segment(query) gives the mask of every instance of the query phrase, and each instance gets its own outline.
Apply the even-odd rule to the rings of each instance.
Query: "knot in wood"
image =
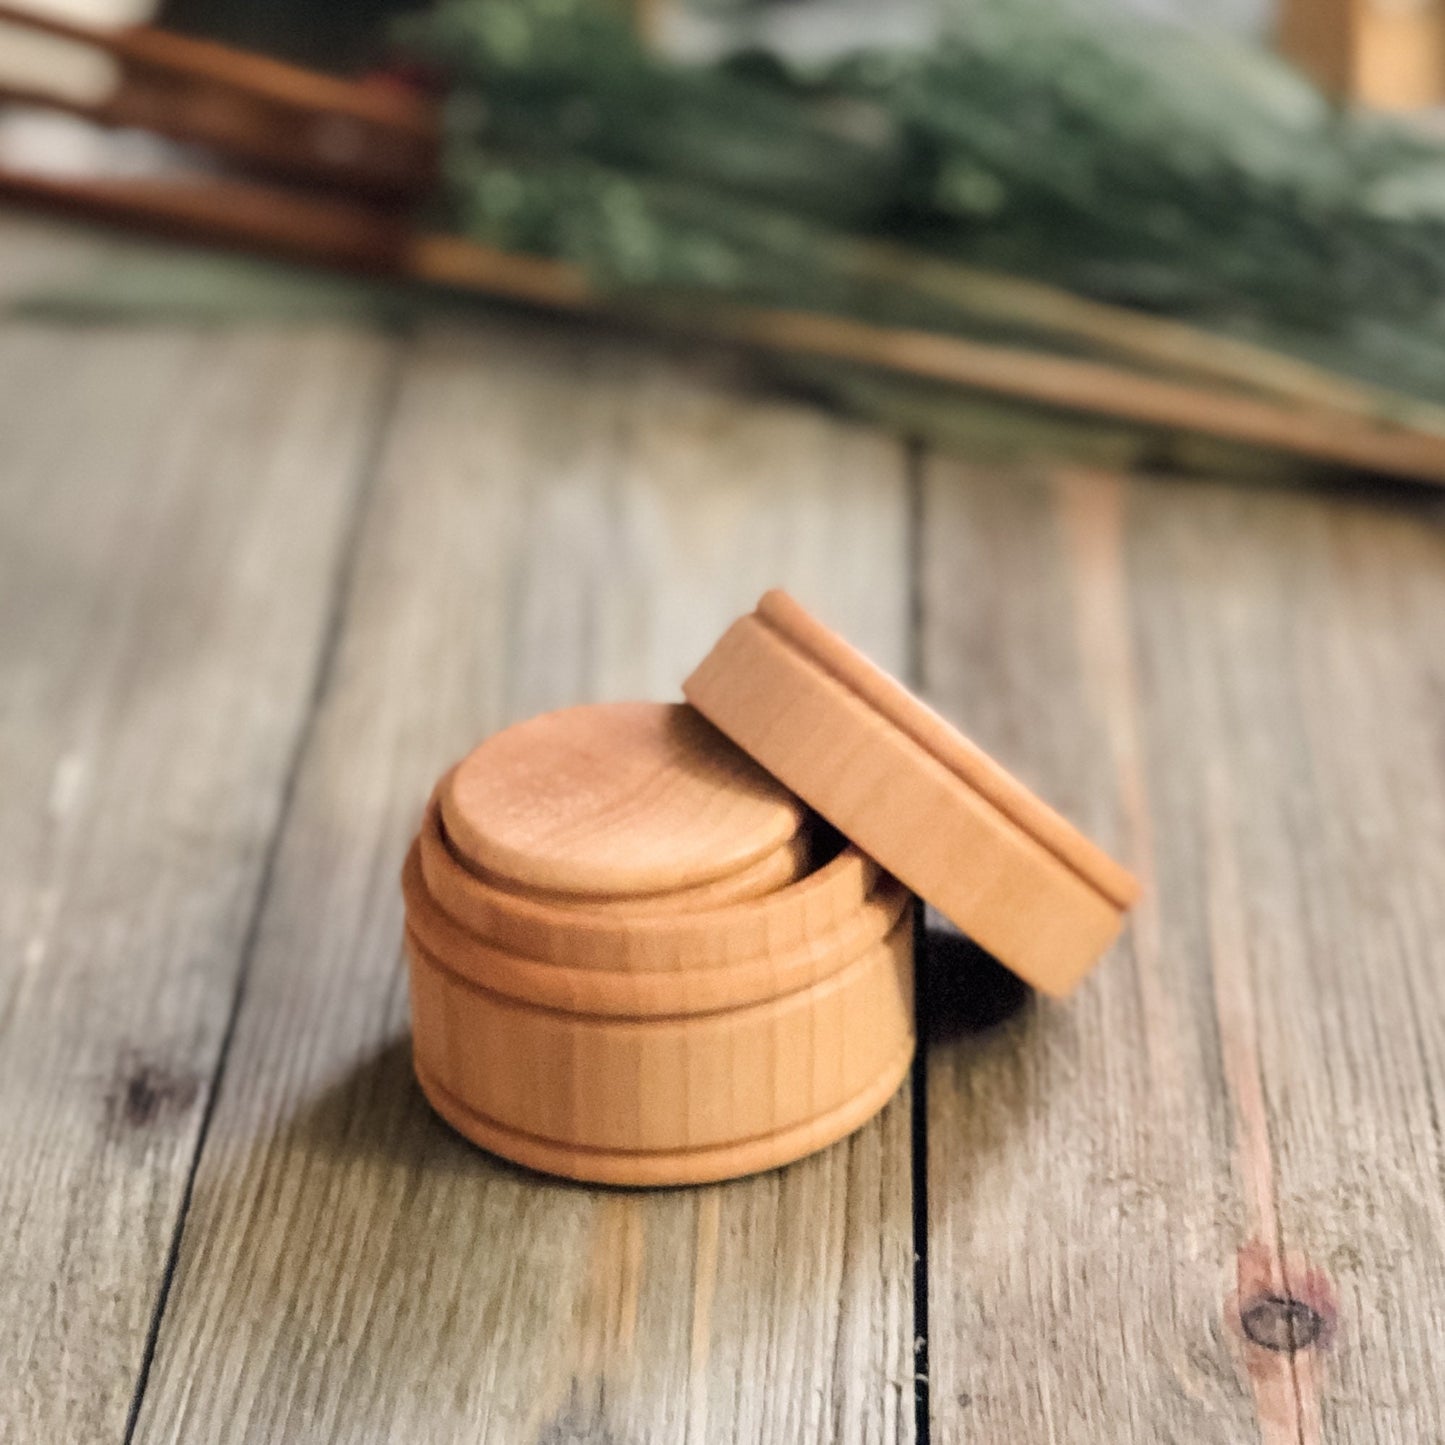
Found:
[[[1292,1354],[1313,1345],[1319,1338],[1324,1326],[1323,1316],[1310,1305],[1297,1298],[1277,1295],[1266,1295],[1256,1300],[1241,1311],[1240,1318],[1244,1333],[1252,1342],[1272,1351]]]

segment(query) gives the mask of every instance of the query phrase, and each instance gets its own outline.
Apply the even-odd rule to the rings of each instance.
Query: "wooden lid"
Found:
[[[596,898],[650,895],[698,887],[749,869],[794,840],[806,818],[803,804],[692,709],[684,704],[618,703],[575,707],[537,717],[493,735],[458,765],[442,789],[441,808],[448,838],[470,865],[521,889]]]
[[[1046,993],[1067,993],[1113,939],[1139,890],[1135,878],[928,707],[781,591],[770,591],[753,613],[735,622],[683,687],[693,706],[846,836],[1006,965]]]

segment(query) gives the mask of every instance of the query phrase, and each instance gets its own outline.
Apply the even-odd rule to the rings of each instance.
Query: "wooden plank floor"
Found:
[[[913,453],[891,438],[753,390],[720,363],[514,319],[395,338],[335,327],[58,326],[0,318],[0,1221],[1,1442],[37,1442],[897,1442],[1424,1441],[1445,1431],[1445,721],[1445,513],[1433,498],[1288,493],[1073,472],[1004,471]],[[705,1190],[594,1191],[529,1177],[463,1144],[431,1117],[409,1077],[396,870],[430,778],[472,741],[513,718],[590,697],[669,696],[723,624],[775,581],[791,587],[1140,869],[1150,890],[1128,936],[1073,1001],[1044,1005],[946,931],[930,938],[927,1065],[879,1119],[846,1143],[788,1170]],[[84,271],[85,240],[5,222],[0,263],[23,281]]]

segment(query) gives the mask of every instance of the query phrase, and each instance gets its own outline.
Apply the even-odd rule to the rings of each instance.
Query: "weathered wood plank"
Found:
[[[1029,1004],[995,1031],[935,1044],[928,1067],[930,1354],[934,1441],[1316,1441],[1426,1438],[1442,1415],[1435,1367],[1445,1336],[1439,1305],[1445,1224],[1437,1073],[1445,1008],[1430,952],[1441,923],[1440,605],[1445,584],[1445,539],[1427,507],[1411,514],[1310,496],[1072,476],[995,482],[938,462],[926,488],[924,668],[932,696],[1140,869],[1150,893],[1126,942],[1069,1004]],[[1331,1316],[1340,1298],[1335,1336],[1291,1355],[1287,1298]]]
[[[904,1096],[852,1141],[787,1170],[718,1188],[662,1193],[599,1192],[524,1175],[464,1144],[430,1116],[408,1073],[397,870],[431,778],[482,734],[524,714],[598,696],[670,696],[722,626],[771,582],[784,581],[894,665],[904,661],[907,626],[907,479],[899,446],[807,410],[756,401],[658,358],[563,332],[495,327],[475,336],[433,335],[408,372],[379,490],[365,529],[336,668],[298,784],[220,1099],[199,1170],[178,1273],[138,1431],[140,1441],[629,1441],[893,1441],[913,1438],[909,1106]]]
[[[1240,1347],[1265,1442],[1407,1442],[1439,1438],[1445,1419],[1445,1136],[1445,977],[1441,968],[1445,907],[1445,516],[1438,507],[1208,492],[1184,493],[1172,507],[1141,497],[1130,548],[1141,603],[1137,627],[1140,667],[1154,674],[1154,729],[1179,738],[1168,766],[1178,775],[1178,873],[1203,903],[1239,1190],[1248,1203],[1237,1302],[1255,1337],[1285,1348]],[[1299,1301],[1291,1339],[1289,1310],[1269,1298]]]
[[[1167,938],[1149,828],[1161,800],[1150,795],[1124,582],[1112,540],[1078,521],[1067,494],[1037,475],[979,473],[937,460],[925,476],[922,669],[927,694],[974,738],[1137,870],[1147,891],[1131,930],[1074,998],[1059,1004],[1000,991],[1000,1001],[1023,1005],[998,1028],[972,1033],[978,976],[930,980],[946,989],[926,1072],[930,1395],[934,1441],[1236,1440],[1248,1437],[1249,1412],[1233,1379],[1219,1321],[1223,1260],[1232,1258],[1235,1229],[1212,1043],[1194,1005],[1201,989],[1177,932],[1191,923],[1190,898],[1169,899]],[[940,950],[944,969],[970,964]]]
[[[165,331],[53,331],[0,326],[0,778],[0,1158],[0,1215],[7,1233],[0,1282],[0,1439],[17,1442],[118,1440],[124,1429],[273,830],[321,652],[348,515],[353,510],[386,364],[385,347],[338,333],[204,336]]]

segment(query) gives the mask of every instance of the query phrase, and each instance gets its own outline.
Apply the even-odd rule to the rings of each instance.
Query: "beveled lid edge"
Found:
[[[762,595],[754,614],[759,622],[826,672],[1007,817],[1011,822],[1120,909],[1128,909],[1137,899],[1141,889],[1136,877],[891,675],[817,619],[783,589],[775,588]]]

